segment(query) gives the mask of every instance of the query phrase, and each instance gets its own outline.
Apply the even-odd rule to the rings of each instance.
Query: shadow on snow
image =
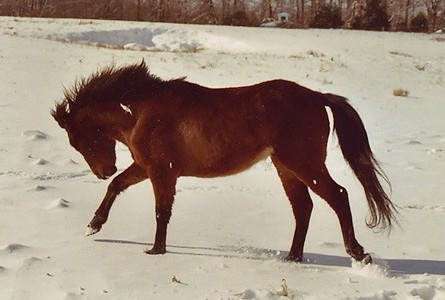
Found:
[[[287,255],[287,251],[275,250],[243,246],[239,247],[235,246],[219,246],[215,247],[193,246],[168,245],[168,254],[212,257],[229,258],[238,258],[256,260],[284,260]],[[426,273],[430,274],[445,275],[445,261],[413,259],[386,259],[376,258],[374,260],[376,264],[386,266],[391,273],[395,275],[400,274],[422,274]],[[351,267],[351,257],[320,254],[314,253],[305,253],[304,258],[303,265],[315,265],[341,267]],[[96,242],[107,243],[133,245],[139,245],[148,247],[154,244],[123,240],[103,239],[95,239]]]

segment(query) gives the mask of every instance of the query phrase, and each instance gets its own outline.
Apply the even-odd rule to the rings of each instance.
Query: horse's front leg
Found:
[[[96,211],[94,216],[88,226],[86,233],[87,236],[94,234],[100,231],[103,224],[107,221],[110,210],[112,206],[117,195],[126,189],[130,186],[140,182],[148,178],[147,174],[144,169],[143,169],[134,163],[125,170],[122,173],[115,177],[109,185],[105,196],[100,205]]]
[[[152,182],[155,198],[155,202],[156,224],[157,222],[155,240],[152,249],[145,251],[148,254],[164,254],[166,251],[166,244],[167,228],[172,212],[172,208],[176,191],[175,184],[176,186],[177,176],[171,168],[159,168],[151,170],[150,177]]]

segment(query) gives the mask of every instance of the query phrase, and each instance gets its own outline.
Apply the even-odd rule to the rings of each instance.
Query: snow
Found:
[[[0,22],[0,212],[0,299],[374,299],[445,299],[445,120],[445,44],[439,35],[328,30],[299,30],[202,26],[109,21],[34,19],[1,17]],[[316,90],[347,96],[364,120],[373,149],[392,182],[392,199],[400,208],[399,223],[390,234],[377,234],[366,228],[367,205],[360,186],[341,156],[335,138],[330,140],[327,163],[333,177],[349,191],[357,238],[373,256],[374,264],[365,266],[354,262],[345,254],[337,218],[324,201],[312,194],[315,204],[305,249],[305,262],[298,264],[282,261],[290,247],[294,224],[291,210],[271,162],[267,160],[236,176],[212,179],[180,178],[177,187],[177,197],[169,230],[166,255],[148,256],[142,251],[152,245],[155,225],[153,195],[149,181],[132,187],[119,196],[101,233],[84,238],[85,229],[110,182],[96,179],[81,156],[70,147],[65,133],[50,116],[49,110],[63,95],[63,86],[69,87],[79,78],[111,64],[121,65],[140,62],[143,58],[148,63],[152,73],[166,79],[186,76],[189,81],[213,87],[238,86],[278,78],[292,80]],[[131,163],[131,157],[123,145],[117,145],[118,167],[121,171]],[[394,97],[393,91],[399,88],[409,91],[408,97]]]

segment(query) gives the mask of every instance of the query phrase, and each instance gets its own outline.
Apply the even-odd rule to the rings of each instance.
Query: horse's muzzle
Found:
[[[105,180],[109,178],[117,172],[117,170],[116,166],[112,166],[112,167],[107,168],[103,170],[93,172],[97,177],[98,179]]]

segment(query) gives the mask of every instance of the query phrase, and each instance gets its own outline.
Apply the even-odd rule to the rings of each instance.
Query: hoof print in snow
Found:
[[[57,164],[65,166],[74,165],[78,165],[79,163],[71,159],[66,159],[62,160]]]
[[[22,269],[27,270],[31,269],[32,268],[37,264],[43,261],[42,260],[42,259],[35,257],[31,257],[26,259],[23,261]]]
[[[26,190],[29,192],[36,192],[45,191],[45,190],[53,188],[54,187],[48,186],[46,186],[36,185]]]
[[[49,204],[46,207],[47,210],[57,209],[61,209],[70,207],[70,202],[62,198],[59,198],[53,201]]]
[[[28,130],[21,133],[21,135],[27,140],[43,140],[48,138],[48,135],[38,130]]]
[[[420,141],[412,139],[410,139],[407,143],[406,141],[406,145],[422,145],[422,143]]]
[[[242,292],[234,295],[239,297],[239,299],[256,299],[256,295],[254,291],[250,289],[247,289]]]
[[[0,254],[9,254],[16,253],[23,250],[30,248],[24,245],[15,243],[11,243],[3,246],[0,249]]]
[[[45,165],[49,164],[49,161],[46,160],[42,158],[40,158],[38,159],[31,164],[36,165]]]

